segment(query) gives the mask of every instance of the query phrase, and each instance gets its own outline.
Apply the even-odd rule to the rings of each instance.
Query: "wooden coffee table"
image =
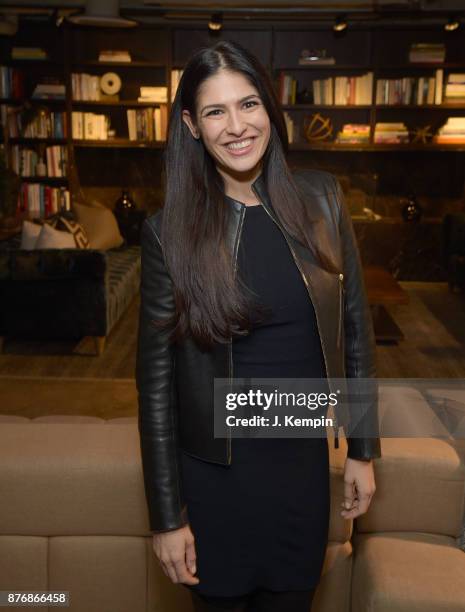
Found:
[[[397,304],[407,304],[409,301],[409,296],[401,287],[389,271],[379,266],[365,266],[363,269],[364,273],[364,277],[368,298],[372,313],[376,340],[382,342],[391,342],[396,343],[404,338],[403,333],[392,318],[386,309],[386,306]]]

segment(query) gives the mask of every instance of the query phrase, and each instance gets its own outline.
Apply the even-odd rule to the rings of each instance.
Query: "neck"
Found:
[[[253,204],[257,203],[257,198],[252,189],[252,185],[261,173],[262,171],[261,164],[260,164],[251,170],[245,173],[235,173],[217,166],[217,170],[223,178],[225,187],[225,194],[232,198],[248,204]]]

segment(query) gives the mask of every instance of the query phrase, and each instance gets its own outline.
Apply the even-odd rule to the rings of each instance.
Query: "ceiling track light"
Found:
[[[444,30],[449,32],[454,31],[458,29],[460,25],[460,23],[458,19],[452,16],[451,16],[444,26]]]
[[[222,29],[223,22],[223,18],[222,13],[216,13],[212,14],[208,24],[209,29],[213,31],[218,31]]]
[[[333,28],[334,32],[340,33],[346,30],[348,26],[347,19],[343,16],[337,16],[334,23]]]

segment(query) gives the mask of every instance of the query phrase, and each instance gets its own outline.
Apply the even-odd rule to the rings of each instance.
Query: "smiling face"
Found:
[[[270,120],[257,89],[248,81],[242,73],[222,69],[202,83],[197,96],[197,115],[194,120],[187,110],[183,110],[182,116],[194,137],[200,137],[214,161],[219,172],[227,179],[228,174],[237,178],[244,176],[253,178],[261,168],[261,161],[270,139]]]

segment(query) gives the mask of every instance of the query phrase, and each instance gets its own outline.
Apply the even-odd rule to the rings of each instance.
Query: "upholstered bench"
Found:
[[[12,242],[0,249],[0,337],[12,336],[30,339],[81,339],[89,336],[93,338],[96,354],[102,354],[106,339],[139,290],[140,278],[140,246],[124,246],[107,250],[89,249],[49,249],[21,250]]]

